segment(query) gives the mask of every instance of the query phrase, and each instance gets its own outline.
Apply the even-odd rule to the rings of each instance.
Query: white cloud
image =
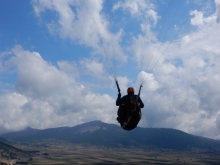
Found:
[[[16,73],[18,77],[18,81],[16,85],[17,92],[4,94],[0,95],[0,121],[1,125],[0,129],[0,133],[11,131],[20,130],[28,126],[36,128],[44,128],[61,126],[66,125],[72,126],[84,122],[98,119],[107,122],[116,123],[115,117],[117,110],[115,106],[115,100],[107,94],[102,95],[94,93],[75,80],[75,76],[69,76],[76,71],[76,64],[63,61],[57,63],[60,69],[60,70],[51,64],[47,62],[36,52],[32,52],[25,50],[20,46],[16,45],[11,51],[12,57],[5,61],[7,69],[16,67]]]
[[[134,86],[130,83],[132,83],[131,80],[129,80],[126,76],[124,77],[120,77],[122,76],[118,77],[117,78],[121,92],[121,94],[127,94],[127,90],[128,86]]]
[[[151,70],[154,66],[156,63],[160,63],[162,61],[161,58],[161,56],[163,60],[162,53],[162,52],[167,45],[165,42],[164,46],[162,43],[152,43],[152,40],[149,40],[149,36],[143,35],[139,35],[137,38],[133,37],[133,42],[131,47],[131,51],[132,51],[137,61],[138,67],[142,70]],[[152,32],[151,34],[153,35]]]
[[[127,1],[120,1],[115,4],[113,8],[113,10],[117,10],[121,8],[126,11],[128,11],[131,15],[131,16],[136,18],[142,21],[141,26],[142,32],[146,35],[149,40],[156,40],[155,35],[152,31],[151,28],[155,26],[158,21],[159,17],[157,14],[156,10],[155,12],[155,7],[153,3],[151,1],[139,0],[134,1],[130,0],[125,0]]]
[[[196,26],[200,26],[203,25],[203,13],[202,12],[198,12],[197,10],[193,11],[189,14],[194,16],[195,17],[191,19],[191,24]]]
[[[216,16],[214,15],[207,17],[202,16],[204,15],[203,12],[202,12],[195,10],[193,11],[191,11],[190,14],[191,15],[195,16],[191,19],[191,24],[195,26],[201,26],[205,23],[206,24],[212,23],[216,20]]]
[[[79,76],[79,70],[76,62],[62,61],[58,61],[58,65],[60,70],[65,73],[69,76],[71,77],[78,78]]]
[[[153,66],[152,63],[156,64],[153,69],[153,73],[149,72],[145,82],[142,89],[141,97],[145,104],[145,108],[143,110],[143,117],[140,123],[140,126],[156,127],[174,127],[190,133],[208,137],[219,138],[218,114],[220,113],[218,100],[220,99],[217,93],[220,93],[220,86],[218,82],[220,79],[219,72],[220,56],[220,44],[217,37],[220,32],[219,24],[216,23],[216,17],[214,14],[206,17],[204,17],[202,12],[195,11],[191,13],[195,16],[191,21],[192,25],[197,26],[197,30],[184,35],[176,41],[163,43],[157,42],[153,42],[144,35],[139,35],[133,38],[133,45],[131,50],[135,56],[140,68],[147,70]],[[162,52],[168,48],[164,53]]]
[[[39,54],[40,53],[34,52],[24,51],[22,47],[18,46],[17,46],[12,49],[12,53],[16,55],[6,62],[8,66],[14,66],[17,68],[17,72],[19,80],[17,84],[16,83],[16,88],[20,93],[33,98],[44,97],[45,97],[60,91],[64,86],[68,85],[69,81],[67,78],[67,75],[61,72],[55,67],[43,60]]]
[[[158,16],[156,12],[157,11],[155,11],[151,9],[147,11],[147,16],[145,17],[148,17],[153,20],[154,26],[157,22],[159,17]]]
[[[158,83],[155,79],[153,75],[153,74],[148,73],[144,71],[142,71],[138,74],[137,79],[137,81],[136,86],[138,87],[141,85],[139,84],[144,84],[145,90],[148,91],[155,91],[159,88],[159,84]]]
[[[100,79],[105,79],[104,67],[103,64],[96,61],[94,60],[84,59],[80,61],[80,63],[83,69],[82,69],[85,73],[86,74],[91,75],[93,77]],[[108,65],[107,63],[106,65]]]
[[[57,1],[37,0],[33,0],[33,7],[35,12],[38,17],[40,17],[42,13],[48,10],[54,11],[59,15],[58,20],[53,20],[47,24],[48,30],[53,34],[59,34],[63,38],[69,38],[75,42],[77,42],[93,48],[96,54],[102,54],[104,57],[112,52],[110,45],[114,44],[114,50],[117,54],[116,59],[123,61],[126,61],[126,57],[120,45],[119,45],[121,37],[122,32],[120,31],[114,34],[112,34],[109,30],[110,23],[106,19],[104,15],[102,15],[102,8],[103,2],[102,0],[92,1],[92,3],[89,1],[78,1],[80,0],[75,1],[71,0]],[[72,10],[72,7],[77,7],[77,10]]]
[[[24,119],[24,116],[22,115],[22,111],[21,107],[28,101],[27,97],[17,93],[12,93],[10,94],[1,95],[0,98],[0,110],[1,108],[0,115],[0,134],[1,132],[14,131],[19,129],[23,129],[23,128],[28,125]]]
[[[148,15],[144,15],[148,12],[154,15],[151,9],[155,8],[154,7],[153,3],[149,2],[151,1],[138,0],[134,1],[130,0],[125,0],[127,1],[118,2],[114,5],[113,10],[119,10],[117,9],[122,8],[124,10],[128,10],[132,16],[138,17],[143,16],[147,16],[148,18]]]

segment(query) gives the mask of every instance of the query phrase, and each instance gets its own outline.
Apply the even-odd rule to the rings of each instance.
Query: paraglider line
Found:
[[[92,12],[90,4],[88,0],[86,0],[87,4],[88,4],[89,10],[90,11],[96,26],[98,32],[102,47],[103,47],[104,53],[107,59],[110,70],[115,81],[117,81],[117,80],[112,67],[111,64],[110,60],[107,53],[106,49],[104,45],[103,39],[102,39],[100,31],[95,18],[93,12]]]

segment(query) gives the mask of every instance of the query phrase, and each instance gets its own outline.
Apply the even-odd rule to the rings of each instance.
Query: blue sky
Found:
[[[94,1],[86,0],[39,0],[25,1],[1,0],[0,5],[0,95],[0,133],[11,131],[21,130],[28,126],[40,129],[63,126],[72,126],[94,120],[101,120],[105,122],[117,124],[116,117],[117,108],[114,103],[117,96],[117,90],[111,70],[118,81],[124,95],[128,86],[134,86],[136,91],[142,81],[143,87],[141,97],[145,105],[142,119],[139,125],[143,127],[161,127],[178,129],[196,135],[220,139],[220,108],[219,97],[220,87],[219,83],[220,45],[219,41],[220,27],[220,0],[183,0],[179,1],[173,0],[128,0],[124,1],[112,0],[103,1],[99,0]],[[111,68],[108,59],[109,57]]]

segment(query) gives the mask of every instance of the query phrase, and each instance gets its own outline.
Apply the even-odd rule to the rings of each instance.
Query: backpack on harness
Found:
[[[139,109],[138,96],[134,97],[129,97],[127,102],[126,105],[127,108],[129,112],[134,112],[138,110]]]

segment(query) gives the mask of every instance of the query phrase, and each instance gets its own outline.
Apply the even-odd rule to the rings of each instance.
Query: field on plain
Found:
[[[31,160],[29,161],[29,165],[48,165],[69,165],[73,164],[86,165],[108,165],[112,164],[117,165],[123,165],[127,164],[132,165],[147,165],[145,164],[154,165],[183,165],[220,165],[220,151],[213,152],[195,149],[186,151],[179,151],[151,148],[153,147],[139,149],[135,148],[131,148],[127,149],[123,148],[111,148],[91,146],[87,146],[75,145],[70,143],[62,142],[56,142],[49,141],[45,142],[38,142],[30,144],[23,146],[23,149],[30,150],[38,150],[38,153],[31,156]]]

